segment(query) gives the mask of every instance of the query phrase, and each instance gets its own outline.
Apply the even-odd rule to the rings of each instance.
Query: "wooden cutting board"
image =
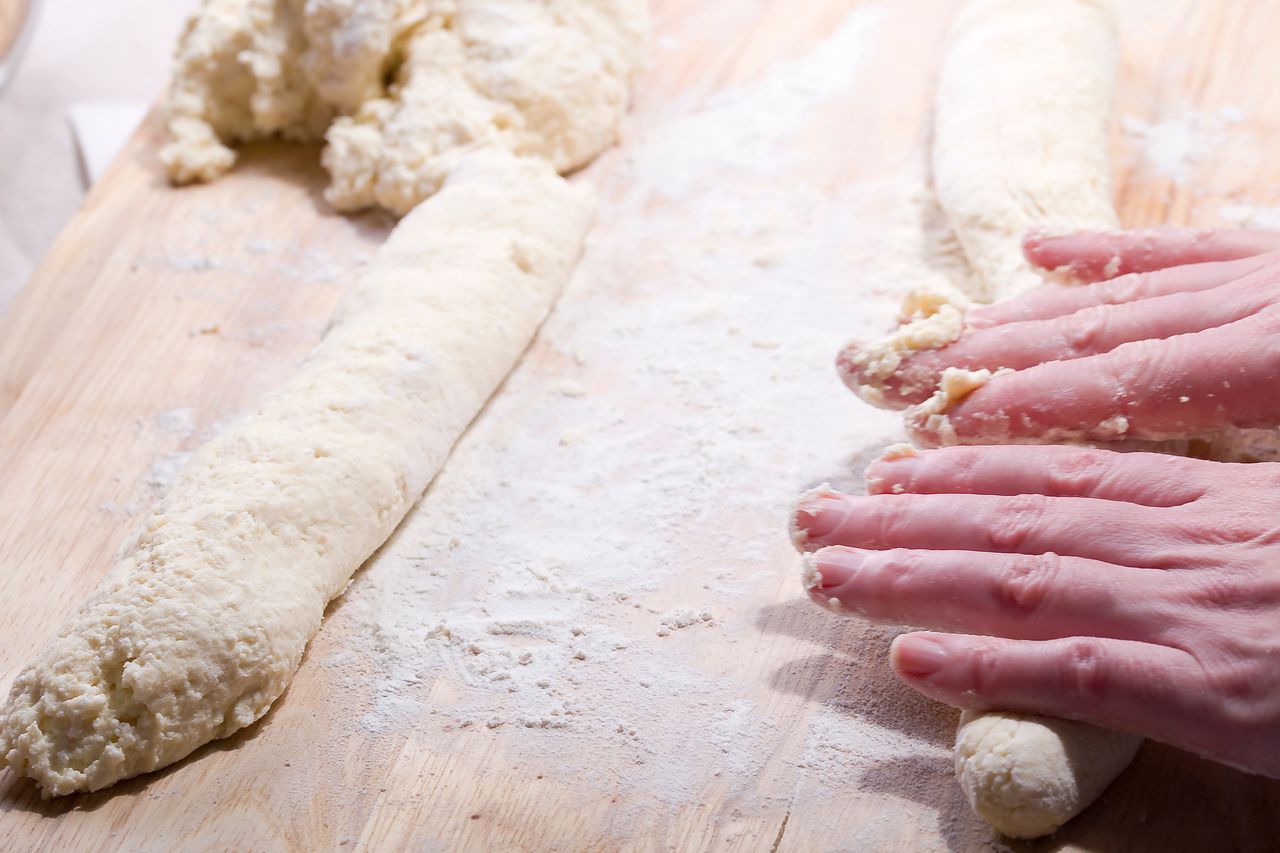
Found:
[[[381,215],[341,217],[326,209],[315,148],[266,144],[247,147],[234,173],[207,187],[168,188],[156,161],[161,133],[154,115],[140,129],[69,225],[0,324],[0,681],[3,686],[98,583],[117,544],[199,438],[289,376],[297,360],[318,340],[338,297],[392,225]],[[338,660],[375,665],[339,601],[286,695],[262,722],[165,770],[89,795],[42,802],[31,784],[0,774],[0,847],[7,849],[245,849],[810,850],[814,849],[983,850],[1003,843],[961,808],[945,763],[885,765],[871,791],[863,780],[801,772],[803,739],[779,735],[747,792],[712,783],[651,804],[633,790],[555,774],[521,752],[522,732],[460,730],[433,724],[428,713],[388,734],[350,726],[369,700],[336,675]],[[1123,0],[1123,58],[1119,108],[1130,124],[1115,140],[1120,212],[1126,224],[1213,223],[1242,216],[1242,206],[1280,204],[1280,157],[1271,149],[1280,123],[1280,7],[1269,1]],[[676,100],[695,105],[811,51],[857,10],[880,5],[882,17],[860,86],[803,128],[802,146],[831,187],[879,177],[919,153],[927,132],[932,77],[952,0],[812,0],[804,4],[711,0],[656,0],[657,28],[652,63],[637,92],[632,130]],[[1051,839],[1010,846],[1019,850],[1267,850],[1280,838],[1280,783],[1254,778],[1150,743],[1102,801]],[[706,666],[740,669],[749,698],[797,728],[850,679],[848,659],[812,654],[812,642],[845,648],[863,639],[859,626],[838,630],[798,600],[793,561],[780,537],[777,581],[757,584],[721,618],[736,645],[705,641]],[[583,177],[601,185],[606,200],[627,194],[628,133],[620,147]],[[556,327],[535,344],[521,370],[553,381],[565,370]],[[707,555],[692,554],[651,596],[677,601],[706,571]],[[888,685],[876,714],[890,723],[900,694]],[[726,532],[754,536],[762,520],[729,518]],[[648,400],[627,415],[661,418],[663,401]],[[355,596],[378,566],[356,578]]]

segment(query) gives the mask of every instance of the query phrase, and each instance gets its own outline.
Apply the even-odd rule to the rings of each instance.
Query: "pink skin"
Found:
[[[1032,263],[1094,281],[1109,267],[1125,274],[1118,278],[1085,286],[1049,285],[1005,302],[971,309],[965,334],[949,347],[908,355],[885,393],[889,404],[905,407],[928,397],[945,367],[1011,369],[951,408],[948,418],[960,444],[1032,440],[1063,433],[1104,440],[1114,436],[1104,425],[1119,414],[1127,420],[1126,438],[1153,439],[1211,433],[1229,427],[1259,427],[1280,423],[1280,396],[1273,393],[1280,369],[1280,235],[1266,232],[1165,229],[1148,231],[1028,237],[1023,248]],[[856,344],[837,359],[842,373],[851,384],[865,382],[853,360]],[[921,424],[914,424],[914,437],[927,445],[940,440]],[[1204,365],[1233,365],[1207,372]]]
[[[811,597],[874,620],[931,629],[901,635],[892,646],[891,663],[898,675],[921,692],[954,706],[1042,713],[1137,732],[1246,770],[1280,778],[1280,513],[1280,464],[1231,465],[1144,453],[1125,454],[1075,447],[1017,445],[998,447],[956,447],[879,461],[868,472],[868,496],[819,493],[804,499],[795,516],[798,545],[813,554],[819,579]],[[947,411],[960,443],[1029,440],[1072,432],[1086,436],[1106,419],[1123,414],[1129,439],[1204,434],[1230,426],[1275,427],[1280,416],[1280,233],[1168,230],[1027,238],[1024,249],[1032,262],[1089,283],[1117,271],[1121,277],[1080,287],[1049,286],[1002,303],[972,309],[964,336],[945,349],[909,356],[887,397],[902,407],[927,397],[944,367],[1013,368]],[[855,348],[839,360],[853,385]]]
[[[1231,465],[1159,455],[1051,446],[951,447],[879,462],[868,473],[869,495],[811,496],[796,512],[801,548],[813,552],[821,581],[811,597],[876,621],[930,629],[900,636],[894,643],[890,659],[897,674],[918,691],[957,707],[1042,713],[1132,731],[1240,768],[1280,778],[1280,519],[1280,464]]]

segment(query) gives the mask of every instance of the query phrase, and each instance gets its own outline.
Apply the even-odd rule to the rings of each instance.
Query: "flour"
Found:
[[[1188,183],[1193,177],[1199,164],[1210,158],[1227,142],[1230,130],[1242,122],[1243,116],[1237,108],[1224,107],[1215,112],[1186,111],[1182,115],[1153,123],[1131,116],[1124,117],[1121,126],[1126,134],[1140,150],[1144,158],[1156,173],[1181,185]]]
[[[183,438],[188,438],[195,430],[195,410],[189,407],[181,407],[160,412],[154,418],[154,425],[162,431],[175,434]]]
[[[354,695],[368,695],[358,729],[382,735],[436,726],[477,750],[499,737],[511,761],[618,797],[611,824],[621,837],[634,838],[669,808],[700,801],[712,787],[745,815],[781,805],[759,793],[765,766],[800,797],[828,788],[847,796],[887,759],[945,756],[955,720],[895,683],[885,664],[886,643],[864,643],[861,623],[826,615],[803,599],[785,520],[800,489],[823,481],[856,493],[866,463],[903,436],[899,415],[867,408],[843,390],[831,364],[850,336],[883,334],[906,290],[943,275],[945,256],[919,226],[934,215],[918,183],[887,180],[833,190],[802,178],[827,171],[796,143],[801,129],[831,100],[874,82],[860,63],[878,35],[880,8],[857,9],[817,48],[724,92],[657,103],[635,121],[602,188],[603,207],[577,275],[531,351],[461,442],[418,508],[354,583],[328,627],[350,647],[373,649],[374,665],[322,658]],[[833,691],[810,661],[835,649],[851,656],[830,664],[852,681]],[[796,737],[813,742],[800,766],[771,761]],[[935,820],[930,797],[895,811]],[[805,729],[810,711],[832,722],[828,737]],[[790,663],[759,654],[762,643],[790,651]],[[933,779],[945,792],[955,789],[949,770]]]
[[[668,612],[662,616],[660,623],[661,627],[657,631],[657,636],[669,636],[672,631],[683,629],[701,623],[711,623],[714,617],[709,610],[697,610],[693,608],[678,608]]]
[[[1230,225],[1248,228],[1271,230],[1280,230],[1280,207],[1263,207],[1241,204],[1223,205],[1219,210],[1219,217],[1226,223]]]
[[[163,260],[172,270],[187,272],[206,272],[220,269],[224,264],[223,258],[202,253],[191,253],[187,254],[170,254]]]

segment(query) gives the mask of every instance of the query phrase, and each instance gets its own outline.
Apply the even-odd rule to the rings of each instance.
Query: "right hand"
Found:
[[[1140,231],[1028,237],[1023,249],[1034,264],[1091,284],[1077,286],[1048,285],[1003,302],[971,308],[963,335],[946,348],[906,353],[884,396],[890,404],[905,407],[928,398],[945,368],[1010,369],[950,408],[947,413],[959,443],[975,444],[1035,441],[1058,433],[1103,440],[1117,437],[1101,425],[1125,419],[1124,439],[1159,439],[1207,435],[1229,428],[1275,427],[1280,419],[1280,234],[1260,231],[1161,229]],[[849,385],[865,382],[855,361],[858,345],[851,345],[837,361]],[[914,436],[924,444],[939,442],[919,425]],[[1110,273],[1120,277],[1098,282]]]

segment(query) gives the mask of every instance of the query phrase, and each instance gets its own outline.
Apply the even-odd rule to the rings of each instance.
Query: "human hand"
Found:
[[[1073,447],[1008,446],[922,451],[879,461],[868,472],[869,496],[854,496],[818,491],[803,499],[795,515],[796,545],[812,553],[808,582],[815,601],[880,622],[931,629],[900,636],[891,649],[892,666],[909,685],[938,700],[963,708],[1023,712],[1074,719],[1145,735],[1251,772],[1280,778],[1280,523],[1280,464],[1233,465],[1144,453],[1127,454]]]
[[[1207,435],[1232,427],[1266,427],[1280,424],[1280,334],[1280,250],[1280,233],[1165,229],[1147,231],[1028,237],[1023,250],[1034,264],[1088,282],[1115,273],[1121,277],[1084,286],[1047,286],[1003,302],[970,308],[962,337],[944,348],[906,353],[884,390],[887,403],[902,407],[918,403],[932,394],[944,369],[1011,369],[948,408],[947,417],[956,442],[968,444],[1054,439],[1160,439]],[[853,344],[837,359],[842,374],[852,387],[868,381]],[[937,445],[943,439],[925,418],[908,419],[916,440]]]

